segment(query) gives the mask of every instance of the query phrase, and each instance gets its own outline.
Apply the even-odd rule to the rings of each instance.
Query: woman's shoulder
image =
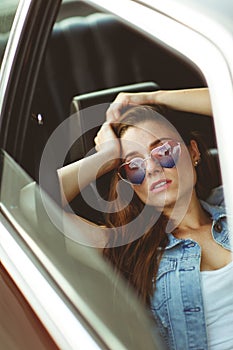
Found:
[[[211,205],[224,207],[225,206],[224,197],[224,192],[223,187],[222,185],[212,189],[212,190],[209,196],[206,200],[207,203]]]

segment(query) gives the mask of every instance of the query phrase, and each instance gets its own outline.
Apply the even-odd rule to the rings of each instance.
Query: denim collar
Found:
[[[214,224],[214,223],[220,219],[226,217],[226,212],[225,207],[212,205],[202,200],[200,200],[200,202],[202,206],[210,215],[212,220],[213,220],[213,223],[212,228]],[[181,239],[179,239],[175,237],[172,233],[168,233],[168,243],[165,249],[169,249],[177,245],[181,242],[185,240]]]
[[[220,218],[226,217],[226,211],[225,207],[221,206],[219,206],[213,205],[201,200],[200,202],[202,206],[211,216],[212,220],[218,221]]]

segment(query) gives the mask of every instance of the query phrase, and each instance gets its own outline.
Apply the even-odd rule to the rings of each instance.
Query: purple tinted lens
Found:
[[[163,145],[154,149],[151,153],[151,157],[155,160],[157,160],[162,167],[167,168],[173,168],[176,164],[179,158],[180,154],[180,144],[176,142],[172,141],[168,141],[170,142],[167,142]]]
[[[151,158],[158,163],[161,167],[166,168],[173,168],[176,164],[179,158],[181,150],[180,147],[180,143],[173,141],[167,141],[167,142],[151,151]],[[125,180],[133,184],[138,185],[142,184],[145,177],[146,172],[146,168],[145,161],[147,158],[144,159],[140,158],[135,158],[129,162],[122,165],[119,169],[120,176]]]
[[[121,168],[120,175],[121,173],[122,178],[126,179],[128,181],[133,184],[141,184],[143,181],[145,177],[145,165],[143,159],[139,158],[135,159],[128,164],[124,164]]]
[[[174,160],[171,156],[163,156],[163,158],[162,156],[160,160],[159,158],[160,165],[165,168],[173,168],[175,165],[176,164]]]

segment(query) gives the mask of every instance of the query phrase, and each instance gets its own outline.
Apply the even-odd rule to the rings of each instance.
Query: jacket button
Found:
[[[196,246],[196,243],[194,242],[189,243],[187,245],[187,243],[183,245],[183,248],[191,248]]]
[[[195,247],[197,245],[193,242],[191,243],[190,243],[186,246],[189,248]]]
[[[214,230],[218,233],[220,233],[222,230],[222,225],[220,220],[218,220],[214,225]]]

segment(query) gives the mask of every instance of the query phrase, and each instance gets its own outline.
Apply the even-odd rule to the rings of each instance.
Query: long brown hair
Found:
[[[168,242],[168,238],[165,229],[168,219],[163,213],[158,213],[154,207],[146,206],[133,191],[127,183],[118,184],[119,179],[116,171],[112,180],[109,198],[111,210],[106,216],[106,222],[108,227],[115,228],[115,235],[110,238],[108,246],[103,250],[103,254],[124,277],[129,284],[134,287],[139,296],[145,304],[150,305],[150,301],[153,294],[155,285],[151,282],[156,276],[161,258]],[[197,140],[202,159],[200,164],[197,169],[197,177],[198,179],[196,187],[198,195],[203,199],[207,197],[211,189],[211,171],[209,168],[209,157],[206,151],[205,145],[201,142],[199,135],[183,128],[180,134],[186,144],[189,145],[191,139]],[[158,106],[154,108],[147,106],[137,106],[124,113],[119,123],[115,128],[116,135],[120,138],[128,128],[139,123],[143,120],[156,120],[161,119],[161,113],[168,118],[170,112]],[[126,204],[130,194],[132,198],[129,204]]]

